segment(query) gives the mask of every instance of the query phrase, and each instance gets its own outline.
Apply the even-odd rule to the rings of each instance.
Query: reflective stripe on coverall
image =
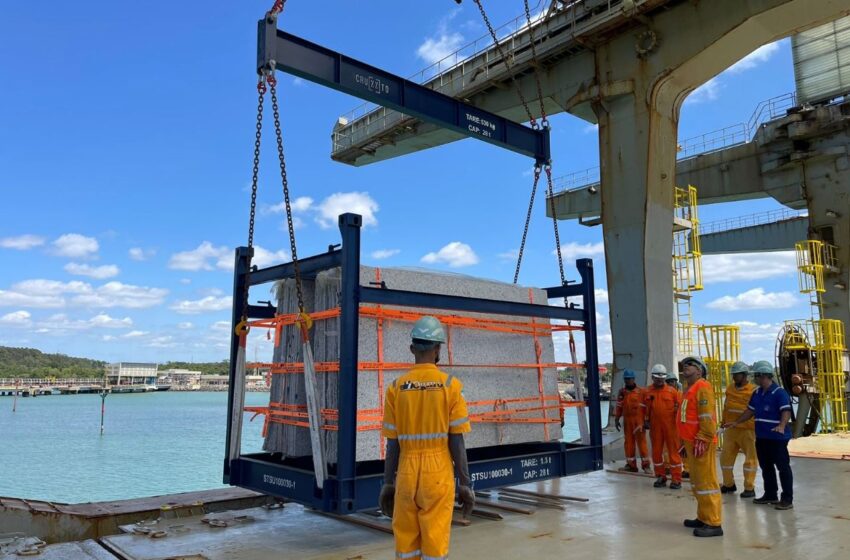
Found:
[[[461,394],[462,385],[459,380],[441,371],[434,364],[416,364],[410,371],[396,380],[387,390],[384,409],[383,436],[399,441],[400,453],[392,525],[395,539],[396,559],[440,559],[448,557],[451,525],[455,494],[454,469],[448,446],[448,435],[470,432],[466,402]]]
[[[643,468],[647,468],[649,464],[649,456],[645,432],[643,428],[646,406],[644,400],[643,391],[639,386],[631,390],[624,388],[619,391],[615,413],[616,418],[624,417],[625,421],[623,426],[626,461],[629,466],[636,467],[635,447],[639,451]]]
[[[646,419],[650,424],[650,435],[655,475],[660,477],[666,475],[666,469],[670,468],[672,480],[681,483],[683,464],[679,451],[680,443],[678,431],[678,419],[677,414],[680,404],[681,396],[677,390],[665,384],[660,388],[652,386],[644,390],[647,408]]]
[[[720,490],[717,480],[716,458],[717,444],[717,425],[715,415],[715,399],[711,385],[704,379],[699,379],[685,393],[680,412],[679,431],[685,445],[692,489],[698,504],[697,519],[708,525],[720,527],[722,519]],[[697,439],[707,442],[706,451],[701,457],[694,457],[694,441]]]
[[[734,466],[739,452],[743,452],[746,457],[743,465],[744,485],[744,490],[754,490],[755,479],[758,468],[758,463],[755,442],[755,421],[751,419],[733,428],[724,431],[723,446],[721,452],[720,461],[724,486],[729,487],[735,485]],[[755,385],[747,382],[740,390],[733,384],[727,387],[723,415],[723,423],[733,422],[746,410],[752,394],[756,389]]]

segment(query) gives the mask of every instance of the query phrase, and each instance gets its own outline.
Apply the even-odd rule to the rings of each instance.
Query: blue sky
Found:
[[[254,65],[256,21],[271,2],[153,2],[131,8],[100,1],[50,6],[21,1],[8,7],[0,24],[0,169],[0,260],[0,343],[107,360],[213,360],[227,357],[232,250],[246,242],[251,159],[256,101]],[[471,139],[360,169],[330,161],[330,131],[337,117],[360,104],[353,98],[281,74],[279,89],[291,187],[296,198],[299,250],[304,255],[319,252],[338,240],[334,217],[341,211],[359,211],[367,218],[363,236],[363,262],[383,266],[419,266],[511,281],[514,263],[507,255],[518,246],[531,181],[528,159]],[[440,57],[487,33],[472,2],[409,2],[401,12],[394,0],[375,0],[366,4],[332,0],[321,3],[290,0],[280,25],[288,31],[402,75],[412,75]],[[797,292],[793,254],[706,257],[706,289],[693,300],[696,319],[704,323],[742,323],[744,359],[770,358],[781,320],[809,316],[804,300]],[[790,46],[788,40],[764,47],[693,94],[682,109],[680,140],[748,120],[760,100],[794,91]],[[256,241],[262,265],[288,258],[272,135],[265,136]],[[560,114],[552,119],[555,176],[563,175],[598,164],[595,129],[574,117]],[[539,197],[520,282],[541,286],[556,284],[558,274],[550,225]],[[561,222],[562,242],[569,260],[590,255],[598,261],[597,285],[605,291],[601,229]],[[703,222],[780,208],[772,200],[702,207]],[[492,21],[501,23],[521,14],[521,2],[489,2]],[[602,297],[600,349],[604,360],[610,358],[607,307]],[[268,353],[269,344],[257,339],[257,352]]]

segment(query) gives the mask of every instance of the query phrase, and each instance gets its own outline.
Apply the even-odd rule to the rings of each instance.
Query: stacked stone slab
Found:
[[[446,347],[442,352],[440,368],[462,380],[466,401],[492,401],[487,405],[470,407],[470,413],[475,414],[503,408],[533,408],[541,406],[537,368],[486,367],[491,364],[538,364],[533,336],[453,327],[450,334],[452,363],[472,365],[477,367],[451,367]],[[381,268],[379,277],[391,289],[517,302],[546,304],[546,291],[463,276],[412,269]],[[523,423],[474,423],[472,433],[466,436],[468,448],[545,440],[560,438],[559,424]],[[315,281],[304,281],[305,307],[314,312],[339,307],[340,272],[338,268],[320,272]],[[310,455],[308,429],[272,423],[265,444],[265,449],[294,457]],[[411,322],[383,320],[383,363],[412,363],[412,356],[409,351]],[[335,362],[339,360],[339,319],[316,321],[311,333],[312,348],[316,362]],[[273,375],[271,401],[302,405],[306,404],[303,375]],[[378,320],[370,317],[361,317],[359,323],[358,358],[360,362],[378,362]],[[381,402],[378,371],[362,370],[358,372],[358,410],[378,409]],[[301,362],[300,339],[295,327],[285,327],[274,357],[275,361]],[[380,459],[380,431],[372,430],[357,432],[357,461]],[[337,373],[318,373],[319,398],[322,408],[337,409]],[[279,313],[294,313],[297,308],[293,281],[279,283],[277,291]],[[557,374],[554,368],[544,368],[542,378],[542,395],[557,396]],[[555,362],[552,336],[538,336],[541,353],[538,363],[551,364]],[[337,432],[324,430],[323,435],[326,456],[331,464],[336,461]],[[558,419],[558,410],[553,409],[514,414],[519,417]],[[378,269],[362,266],[360,272],[360,285],[368,285],[378,279]],[[450,312],[455,315],[512,321],[529,321],[530,318]],[[382,373],[384,389],[405,371],[386,370]],[[396,308],[419,313],[441,315],[450,313],[442,310],[400,307]],[[492,400],[530,398],[536,400],[519,404],[497,405]],[[553,406],[558,401],[547,400],[544,405]]]

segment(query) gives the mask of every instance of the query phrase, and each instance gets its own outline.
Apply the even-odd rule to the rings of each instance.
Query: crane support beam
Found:
[[[279,70],[429,122],[469,137],[475,138],[533,158],[539,165],[550,162],[549,129],[534,129],[415,83],[278,29],[276,18],[268,17],[258,22],[258,42],[257,65],[258,71]]]

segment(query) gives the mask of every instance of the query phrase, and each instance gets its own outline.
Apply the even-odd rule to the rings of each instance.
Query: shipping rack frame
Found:
[[[331,466],[321,489],[317,486],[311,457],[289,458],[266,452],[241,454],[246,377],[235,374],[240,341],[235,330],[241,319],[241,309],[234,304],[232,319],[228,400],[228,421],[224,465],[224,483],[249,489],[327,512],[347,514],[376,507],[383,478],[384,462],[380,460],[356,461],[359,307],[362,303],[529,317],[573,322],[581,325],[585,340],[590,444],[549,441],[481,447],[467,450],[471,478],[476,491],[562,477],[602,469],[602,435],[593,270],[592,259],[578,259],[575,264],[582,281],[545,289],[549,299],[564,298],[564,307],[397,290],[387,286],[361,286],[359,280],[361,215],[347,213],[338,217],[342,244],[330,246],[327,252],[298,260],[300,272],[303,278],[314,278],[320,271],[341,267],[340,314],[340,363],[338,377],[339,413],[337,463]],[[233,302],[242,301],[248,288],[295,277],[292,262],[259,269],[255,266],[248,274],[249,248],[238,247],[235,256]],[[276,306],[269,304],[248,306],[248,320],[274,318]],[[581,298],[580,306],[567,302],[567,298]]]

